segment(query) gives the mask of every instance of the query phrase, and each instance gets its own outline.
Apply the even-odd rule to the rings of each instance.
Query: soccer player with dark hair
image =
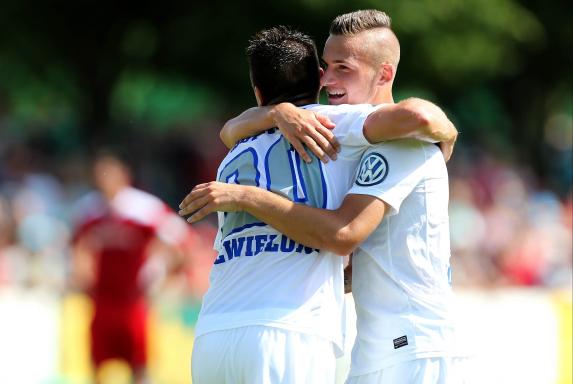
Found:
[[[261,31],[250,40],[246,52],[249,64],[251,81],[254,86],[258,104],[263,106],[274,105],[287,100],[291,103],[297,104],[301,103],[306,104],[317,100],[319,91],[320,77],[316,47],[314,41],[309,37],[300,32],[288,29],[282,25],[271,29]],[[279,50],[282,54],[278,55]]]

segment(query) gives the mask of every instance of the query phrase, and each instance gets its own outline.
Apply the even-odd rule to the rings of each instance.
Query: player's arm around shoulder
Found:
[[[187,221],[194,222],[200,220],[210,213],[216,211],[245,211],[263,221],[290,238],[306,246],[330,251],[343,256],[348,254],[374,230],[381,220],[384,214],[385,205],[380,200],[366,196],[349,196],[338,210],[321,209],[295,203],[281,196],[257,187],[222,183],[218,182],[211,182],[196,186],[180,205],[180,215],[191,215]]]
[[[273,127],[274,126],[274,122],[271,116],[272,107],[268,106],[262,107],[255,107],[247,109],[239,115],[227,121],[220,132],[220,138],[227,148],[231,148],[240,140],[255,135]]]
[[[354,251],[363,241],[367,239],[374,230],[378,227],[388,210],[388,205],[382,200],[370,195],[354,194],[349,194],[345,198],[341,206],[335,212],[338,223],[336,230],[322,240],[329,243],[325,248],[339,255],[347,255]]]
[[[329,158],[335,160],[339,145],[332,131],[334,125],[328,117],[296,106],[290,103],[281,103],[276,105],[250,108],[238,116],[228,121],[221,130],[220,137],[224,144],[229,148],[233,147],[239,140],[252,136],[274,127],[278,127],[281,132],[307,164],[312,161],[305,149],[305,146],[325,163]]]
[[[369,115],[364,124],[364,135],[370,143],[379,143],[384,141],[407,138],[411,138],[434,143],[439,142],[446,161],[451,157],[458,132],[453,124],[439,107],[428,101],[417,98],[410,98],[395,104],[383,104],[374,112]]]

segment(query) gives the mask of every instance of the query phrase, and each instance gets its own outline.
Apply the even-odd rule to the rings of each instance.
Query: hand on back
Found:
[[[321,160],[325,163],[329,161],[329,159],[336,160],[340,147],[332,131],[335,125],[329,118],[314,112],[297,107],[289,103],[280,103],[273,110],[272,115],[274,122],[281,132],[305,162],[311,162],[311,158],[303,146],[305,146]]]

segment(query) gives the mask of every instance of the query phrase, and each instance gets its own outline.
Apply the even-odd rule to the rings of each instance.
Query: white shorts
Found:
[[[469,384],[472,376],[469,370],[469,359],[464,357],[438,357],[434,358],[427,358],[417,359],[397,364],[384,369],[367,374],[356,376],[352,376],[347,379],[346,384],[394,384],[398,383],[411,384]]]
[[[334,384],[336,361],[332,343],[319,337],[272,327],[258,326],[249,326],[203,334],[195,340],[192,355],[192,384],[276,384],[280,383],[291,384]]]

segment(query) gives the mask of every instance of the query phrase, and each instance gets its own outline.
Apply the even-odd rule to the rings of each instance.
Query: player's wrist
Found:
[[[260,191],[258,187],[249,186],[245,186],[241,188],[240,187],[237,198],[235,201],[235,204],[238,211],[248,211],[255,206],[256,197]]]
[[[276,104],[278,105],[274,105],[268,108],[267,114],[267,118],[268,122],[274,126],[276,126],[277,122],[277,117],[278,111],[280,104]]]
[[[280,122],[284,120],[284,116],[287,116],[289,112],[294,108],[296,108],[294,105],[288,102],[283,102],[273,106],[269,109],[268,116],[272,122],[273,126],[279,126]]]

